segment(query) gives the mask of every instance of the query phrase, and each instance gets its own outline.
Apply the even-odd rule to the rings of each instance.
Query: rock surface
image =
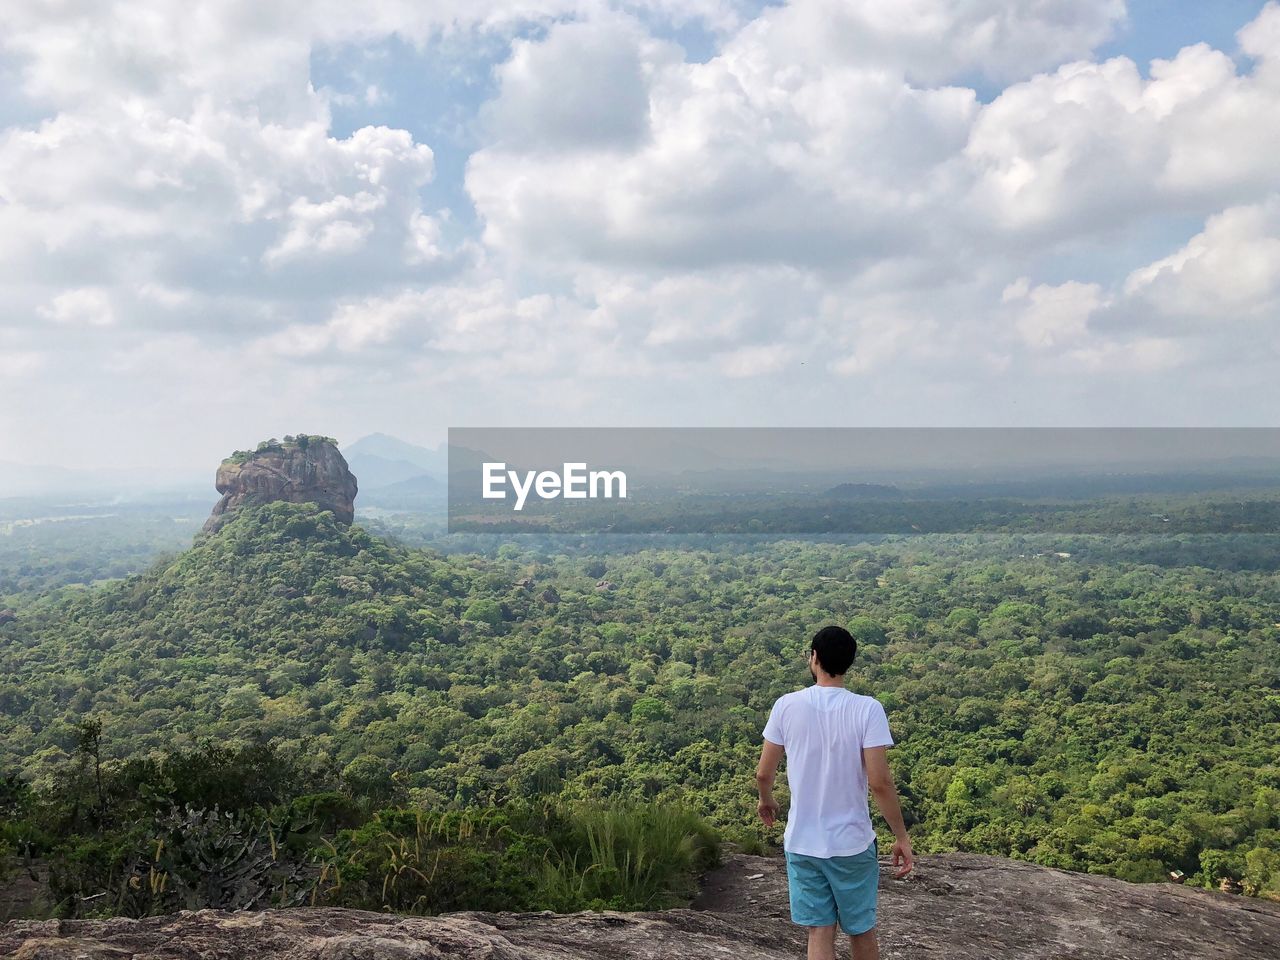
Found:
[[[646,913],[511,914],[461,913],[432,918],[404,917],[334,908],[313,908],[245,913],[198,911],[140,920],[16,921],[0,927],[0,955],[18,960],[188,960],[221,958],[251,960],[595,960],[787,960],[804,956],[803,932],[789,924],[784,864],[777,859],[735,855],[706,878],[695,908]],[[1171,956],[1220,960],[1273,960],[1280,955],[1280,905],[1172,885],[1136,885],[980,855],[922,856],[911,879],[896,881],[882,860],[880,932],[883,957],[895,960],[1006,958],[1126,960],[1168,960]]]
[[[298,503],[316,502],[322,510],[331,510],[341,523],[353,522],[357,481],[334,442],[325,438],[310,437],[272,444],[245,457],[233,457],[223,461],[216,474],[216,489],[223,495],[203,528],[205,532],[215,532],[239,507],[279,501]]]

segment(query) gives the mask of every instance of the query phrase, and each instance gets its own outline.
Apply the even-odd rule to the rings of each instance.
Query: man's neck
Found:
[[[815,677],[816,685],[824,687],[842,687],[844,684],[844,675],[834,676],[823,674],[817,674]]]

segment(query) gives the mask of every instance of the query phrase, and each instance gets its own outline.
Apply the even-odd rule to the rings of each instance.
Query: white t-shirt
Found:
[[[842,687],[812,686],[780,697],[773,706],[763,733],[765,740],[784,746],[791,799],[783,846],[789,852],[821,858],[857,855],[868,848],[875,836],[870,819],[868,803],[868,782],[861,751],[865,747],[891,746],[893,742],[883,707],[876,698],[859,695]]]

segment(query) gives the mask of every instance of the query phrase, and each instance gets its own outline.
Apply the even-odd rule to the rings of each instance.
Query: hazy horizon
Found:
[[[825,483],[858,482],[907,484],[904,489],[961,483],[1033,482],[1107,476],[1232,477],[1236,486],[1258,482],[1268,487],[1280,474],[1280,428],[680,428],[451,428],[444,442],[419,444],[377,430],[348,443],[336,438],[364,491],[380,491],[411,477],[429,476],[441,484],[469,486],[482,459],[503,461],[513,468],[554,468],[566,462],[587,462],[594,467],[623,468],[643,482],[682,478],[707,491],[727,482],[726,491],[761,482],[768,488],[779,482]],[[75,469],[0,461],[0,498],[98,494],[104,497],[212,494],[217,466],[234,451],[226,449],[207,463],[146,462],[112,468]],[[251,449],[266,438],[236,447]],[[463,453],[456,465],[449,458]]]

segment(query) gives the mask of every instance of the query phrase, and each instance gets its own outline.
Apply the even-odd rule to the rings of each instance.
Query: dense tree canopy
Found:
[[[689,805],[733,838],[776,844],[781,832],[755,823],[751,776],[772,699],[807,682],[804,654],[812,631],[830,621],[849,625],[861,644],[849,685],[883,700],[898,745],[890,753],[917,849],[989,852],[1137,880],[1157,880],[1174,868],[1207,885],[1229,876],[1258,893],[1280,888],[1280,655],[1280,578],[1273,563],[1226,570],[1212,559],[1222,545],[1111,538],[925,537],[873,541],[769,540],[673,545],[671,541],[439,541],[439,549],[407,547],[294,505],[276,504],[243,515],[178,557],[104,587],[21,597],[18,620],[0,628],[0,761],[37,792],[53,790],[81,748],[77,732],[86,716],[102,719],[105,765],[196,747],[207,738],[230,744],[266,739],[287,758],[325,758],[348,793],[433,811],[493,808],[550,797],[566,803],[606,798]],[[1262,559],[1272,547],[1249,540],[1245,553]]]

